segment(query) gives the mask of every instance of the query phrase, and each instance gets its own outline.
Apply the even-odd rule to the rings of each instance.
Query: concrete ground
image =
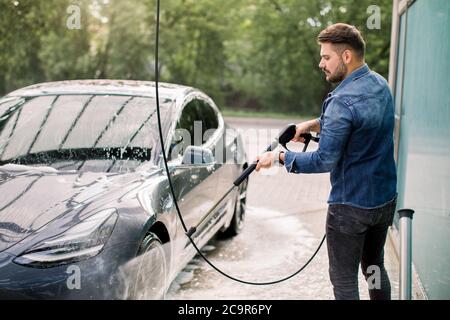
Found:
[[[330,188],[328,174],[300,175],[288,174],[284,168],[276,168],[271,170],[252,174],[248,190],[246,225],[244,231],[236,237],[225,241],[213,240],[202,249],[217,266],[233,276],[248,281],[272,281],[286,276],[294,272],[310,258],[324,235],[327,206],[326,202]],[[286,282],[269,286],[252,286],[236,283],[219,274],[197,257],[183,270],[172,284],[167,295],[168,299],[299,299],[324,300],[333,299],[332,287],[328,277],[328,260],[325,242],[317,256],[303,272]],[[246,148],[249,156],[249,160],[253,160],[256,155],[287,122],[283,120],[230,118],[226,121],[237,129],[243,130]],[[398,261],[392,244],[388,238],[385,249],[385,263],[391,282],[393,299],[398,299],[398,281],[399,277]],[[359,282],[361,299],[369,299],[365,280],[360,272]],[[299,150],[302,145],[290,146],[295,150]],[[309,150],[314,150],[315,146],[312,142]]]

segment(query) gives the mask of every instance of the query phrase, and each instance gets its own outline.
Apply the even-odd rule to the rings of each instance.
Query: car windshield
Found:
[[[130,171],[147,161],[153,162],[156,143],[158,141],[155,99],[151,97],[112,95],[72,95],[51,95],[31,97],[3,98],[0,102],[0,165],[13,164],[32,166],[47,166],[60,170],[70,170],[112,172]],[[163,108],[171,103],[171,99],[163,99],[161,101],[161,113],[164,122],[169,108]]]

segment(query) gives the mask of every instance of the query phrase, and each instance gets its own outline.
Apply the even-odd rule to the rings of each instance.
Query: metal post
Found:
[[[399,215],[400,233],[400,279],[399,283],[400,295],[399,293],[400,300],[411,300],[412,296],[412,220],[414,211],[410,209],[402,209],[398,211]]]

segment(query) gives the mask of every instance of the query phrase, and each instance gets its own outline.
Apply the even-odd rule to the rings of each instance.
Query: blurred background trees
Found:
[[[160,67],[162,81],[194,86],[206,92],[223,108],[258,111],[272,111],[302,115],[316,115],[320,113],[322,99],[333,87],[326,82],[318,65],[320,58],[316,38],[319,32],[329,24],[343,22],[355,25],[362,31],[367,43],[366,60],[372,69],[387,77],[390,43],[391,0],[186,0],[161,0]],[[69,79],[95,79],[99,78],[120,79],[154,80],[155,12],[156,0],[0,0],[0,96],[17,88],[39,82]],[[377,5],[380,10],[380,29],[368,29],[367,22],[372,13],[367,11],[370,5]],[[69,29],[66,22],[74,15],[67,8],[75,4],[80,10],[80,29]]]

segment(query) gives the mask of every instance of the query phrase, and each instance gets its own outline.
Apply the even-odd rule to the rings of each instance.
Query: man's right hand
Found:
[[[318,126],[320,131],[320,125],[317,119],[314,119],[297,124],[296,129],[296,133],[293,139],[291,140],[294,142],[298,142],[305,143],[305,138],[299,136],[302,134],[309,133],[312,131],[317,132],[317,128]]]

